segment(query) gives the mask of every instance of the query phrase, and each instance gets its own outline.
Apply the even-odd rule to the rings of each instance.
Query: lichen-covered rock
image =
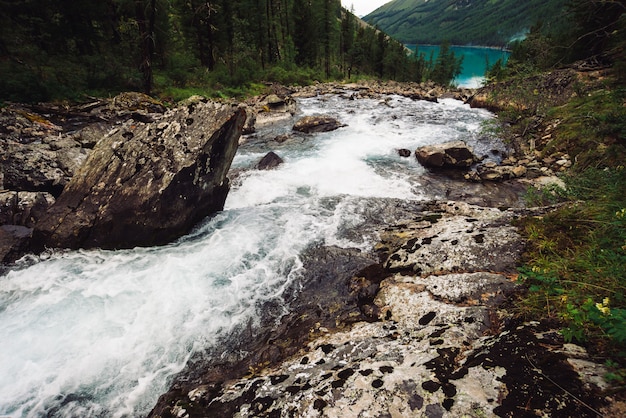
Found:
[[[461,202],[445,202],[431,206],[430,210],[399,226],[391,226],[381,233],[381,241],[377,249],[383,253],[385,267],[393,271],[409,271],[422,275],[481,270],[501,272],[514,270],[516,263],[522,252],[524,243],[514,227],[508,222],[516,216],[514,212],[469,205]]]
[[[340,128],[346,125],[340,123],[337,119],[329,116],[305,116],[296,122],[292,129],[299,132],[308,133],[329,132]]]
[[[58,159],[59,151],[53,151],[49,145],[39,143],[23,144],[12,142],[8,142],[0,153],[0,161],[4,178],[4,185],[7,189],[23,191],[38,191],[50,193],[55,196],[59,195],[73,174],[70,170],[79,164],[65,164],[66,170],[62,169]],[[66,161],[72,160],[68,154]],[[75,157],[79,158],[79,149]]]
[[[163,113],[165,110],[165,106],[157,100],[143,93],[137,92],[123,92],[114,97],[109,104],[109,108],[115,112],[138,111],[144,111],[150,113]]]
[[[247,376],[225,382],[219,388],[212,384],[202,384],[185,389],[154,417],[177,416],[191,418],[209,416],[247,417],[272,416],[280,417],[415,416],[454,418],[472,416],[518,416],[520,404],[537,414],[548,416],[593,416],[593,408],[599,408],[605,401],[597,392],[603,386],[602,367],[592,367],[583,348],[565,344],[558,333],[542,324],[518,324],[499,332],[497,299],[509,296],[517,286],[503,275],[474,273],[423,278],[394,276],[383,281],[376,303],[380,306],[381,322],[359,322],[346,329],[333,332],[319,328],[309,331],[318,336],[302,350],[279,364],[253,371]],[[577,394],[578,399],[571,399],[567,391]]]
[[[2,188],[15,191],[44,192],[58,196],[78,168],[84,161],[89,152],[82,148],[80,143],[75,140],[73,135],[68,135],[63,128],[30,109],[15,106],[11,106],[0,111],[0,123],[5,124],[0,133],[0,169],[3,180]]]
[[[49,207],[53,204],[55,200],[53,196],[47,193],[39,192],[27,192],[5,191],[0,193],[0,225],[20,225],[32,228],[38,219],[43,216]]]
[[[416,157],[419,163],[428,168],[443,168],[466,169],[476,162],[477,158],[474,154],[472,149],[468,145],[461,141],[452,141],[447,143],[431,145],[418,148],[415,152]]]
[[[4,264],[7,264],[16,260],[22,256],[27,251],[32,233],[32,229],[24,226],[16,225],[0,225],[0,263]],[[2,270],[2,265],[0,264],[0,273]]]
[[[250,134],[256,131],[256,128],[272,124],[291,119],[296,112],[298,106],[288,90],[284,90],[277,93],[273,93],[252,99],[247,102],[248,108],[248,119],[244,127],[243,134]],[[283,90],[274,86],[274,90]]]
[[[37,223],[33,236],[36,251],[44,247],[67,248],[127,248],[164,244],[186,233],[203,218],[222,209],[230,185],[226,176],[238,145],[238,141],[246,115],[244,110],[236,106],[213,103],[200,103],[172,110],[155,123],[144,123],[131,120],[111,132],[96,145],[88,159],[74,176],[45,217]]]
[[[300,292],[292,313],[278,327],[278,332],[264,339],[270,344],[283,343],[283,353],[292,352],[288,357],[266,362],[269,357],[256,354],[257,347],[247,345],[248,354],[258,360],[238,375],[220,373],[219,365],[202,370],[203,378],[181,380],[160,401],[149,417],[306,417],[387,416],[456,418],[471,416],[518,416],[521,404],[529,416],[594,416],[592,408],[599,410],[607,400],[598,391],[605,386],[602,367],[592,363],[582,347],[564,344],[562,336],[547,323],[518,323],[501,305],[519,290],[513,274],[488,273],[479,262],[466,266],[469,272],[420,276],[409,270],[393,275],[381,264],[370,265],[357,251],[321,248],[310,253],[304,270],[315,285]],[[483,208],[458,202],[426,203],[414,212],[399,208],[398,214],[418,219],[398,221],[392,236],[384,245],[405,246],[414,239],[414,232],[439,223],[464,224],[466,228],[507,227],[517,212]],[[499,266],[506,270],[512,269],[519,260],[509,256]],[[303,310],[299,297],[311,299],[306,305],[314,310]],[[440,248],[431,248],[434,260],[441,260]],[[487,267],[492,264],[491,257],[483,253]],[[298,324],[307,326],[298,338]],[[513,235],[509,239],[520,241],[519,236]],[[567,392],[576,394],[578,399],[571,398]],[[331,326],[334,315],[337,326]],[[474,232],[467,232],[474,241]],[[354,276],[346,279],[351,270]],[[488,235],[493,231],[479,231]]]

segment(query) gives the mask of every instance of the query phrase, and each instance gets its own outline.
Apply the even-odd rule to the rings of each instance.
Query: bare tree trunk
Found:
[[[207,62],[207,66],[208,70],[213,71],[215,67],[215,59],[214,50],[215,46],[214,31],[213,21],[216,10],[213,6],[210,1],[206,1],[205,5],[207,14],[207,40],[208,44],[207,47],[208,51]]]
[[[149,18],[146,17],[146,8],[143,0],[135,0],[135,9],[136,17],[140,33],[141,51],[141,60],[139,68],[142,73],[143,85],[143,91],[147,94],[151,93],[153,81],[152,59],[154,52],[154,31],[156,11],[156,0],[150,0],[149,14]]]

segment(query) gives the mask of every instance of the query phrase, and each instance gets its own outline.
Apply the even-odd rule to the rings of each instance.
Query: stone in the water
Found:
[[[301,119],[293,126],[293,130],[306,133],[311,133],[326,132],[335,130],[341,127],[345,126],[336,119],[332,117],[326,116],[306,116]]]
[[[418,160],[422,165],[428,168],[469,168],[477,159],[472,150],[468,145],[461,141],[454,141],[440,144],[425,146],[417,149],[415,153]]]
[[[282,158],[272,151],[268,152],[258,163],[256,167],[260,170],[268,170],[274,168],[278,166],[284,162]]]

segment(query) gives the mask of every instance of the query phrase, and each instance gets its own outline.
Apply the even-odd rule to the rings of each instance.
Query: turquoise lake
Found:
[[[506,63],[511,52],[501,49],[486,47],[462,46],[452,46],[451,49],[457,56],[463,55],[462,71],[460,75],[455,79],[455,83],[460,87],[468,87],[473,88],[480,87],[483,81],[487,65],[493,65],[498,59],[502,59]],[[433,59],[436,59],[439,51],[439,46],[425,45],[418,45],[418,53],[424,53],[428,60],[433,53]],[[417,45],[407,45],[407,47],[414,51],[416,46]]]

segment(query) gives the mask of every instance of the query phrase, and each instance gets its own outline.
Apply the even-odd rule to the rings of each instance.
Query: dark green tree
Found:
[[[451,49],[449,42],[445,41],[440,47],[438,56],[435,61],[430,74],[430,79],[441,85],[447,86],[452,83],[455,78],[461,73],[463,56],[457,57]]]

